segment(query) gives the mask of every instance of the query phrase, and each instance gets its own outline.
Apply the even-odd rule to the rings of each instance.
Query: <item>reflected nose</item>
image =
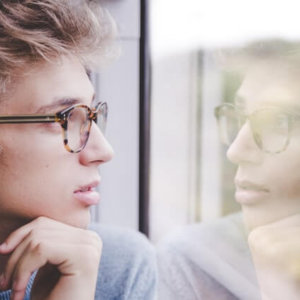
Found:
[[[79,153],[80,163],[86,165],[92,164],[96,164],[99,165],[99,164],[107,162],[111,160],[113,156],[113,150],[111,146],[107,140],[104,136],[97,124],[93,121],[92,124],[88,141],[84,149],[80,152]]]
[[[234,140],[229,147],[227,151],[227,158],[233,163],[238,165],[244,163],[260,164],[262,160],[263,154],[262,150],[259,149],[254,140],[251,129],[247,121],[242,127],[238,133]]]

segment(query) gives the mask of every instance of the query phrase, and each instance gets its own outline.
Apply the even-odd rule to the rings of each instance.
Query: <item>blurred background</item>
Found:
[[[291,0],[247,0],[229,0],[225,1],[209,0],[107,0],[102,1],[115,19],[119,30],[118,42],[121,48],[120,58],[109,67],[94,75],[93,80],[99,97],[107,101],[110,108],[107,132],[108,138],[115,150],[115,157],[112,162],[101,168],[101,173],[103,178],[101,187],[102,201],[99,207],[93,211],[94,220],[104,223],[135,228],[147,234],[155,243],[177,228],[191,223],[212,220],[240,209],[234,200],[232,179],[235,171],[233,166],[225,160],[226,149],[220,144],[213,108],[221,103],[233,101],[242,78],[240,72],[241,67],[247,63],[247,56],[234,55],[244,48],[260,47],[264,50],[264,40],[275,49],[282,40],[289,42],[298,42],[300,37],[299,2]]]

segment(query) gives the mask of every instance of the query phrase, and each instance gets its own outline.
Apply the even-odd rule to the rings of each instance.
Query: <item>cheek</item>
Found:
[[[299,198],[300,200],[300,156],[294,159],[290,155],[289,159],[277,162],[276,166],[276,170],[270,167],[268,172],[270,180],[269,184],[272,188],[273,194],[277,195],[284,199]]]
[[[67,184],[68,180],[67,176],[69,172],[64,163],[64,155],[58,151],[51,151],[49,148],[46,152],[36,148],[29,149],[25,147],[21,151],[5,148],[0,156],[0,204],[1,214],[6,213],[31,216],[37,216],[43,214],[48,211],[52,211],[52,207],[57,207],[59,201],[68,194],[69,190]],[[64,186],[64,189],[58,187]]]

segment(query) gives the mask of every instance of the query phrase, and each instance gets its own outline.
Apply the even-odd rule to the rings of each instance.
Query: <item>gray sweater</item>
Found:
[[[214,222],[190,225],[179,230],[172,234],[158,245],[159,287],[159,299],[186,300],[232,300],[236,299],[249,300],[255,300],[260,299],[259,291],[257,287],[255,273],[247,243],[242,219],[240,214],[235,214],[218,220]]]

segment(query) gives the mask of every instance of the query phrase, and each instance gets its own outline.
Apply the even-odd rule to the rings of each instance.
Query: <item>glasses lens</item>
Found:
[[[100,129],[103,134],[105,133],[107,120],[108,108],[107,103],[100,103],[98,107],[96,107],[97,114],[96,118],[95,122],[96,121]]]
[[[287,115],[283,113],[279,113],[277,109],[267,109],[255,113],[249,118],[255,141],[261,149],[267,152],[271,153],[275,153],[280,152],[285,149],[287,145],[289,137],[289,120]]]
[[[77,106],[79,107],[74,107],[70,112],[68,116],[68,127],[67,131],[68,143],[69,148],[74,152],[77,152],[81,150],[85,145],[88,139],[91,123],[89,119],[89,111],[87,107],[81,106]]]
[[[229,145],[233,142],[237,135],[241,127],[244,122],[240,113],[236,110],[234,106],[225,104],[220,106],[216,109],[216,116],[218,121],[219,129],[221,140],[224,144]]]

